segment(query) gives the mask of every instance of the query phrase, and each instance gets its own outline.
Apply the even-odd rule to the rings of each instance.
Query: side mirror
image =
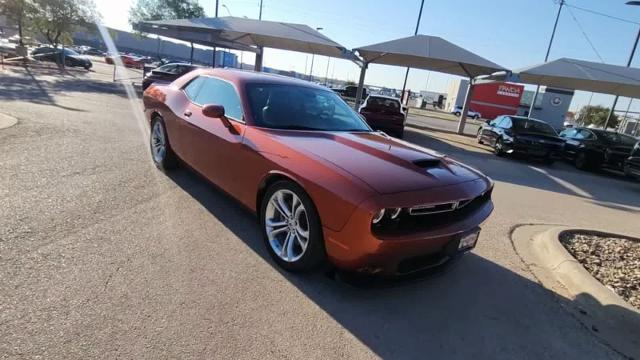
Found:
[[[225,111],[224,106],[220,105],[211,104],[203,106],[202,111],[203,115],[207,117],[214,118],[221,118],[225,116]]]
[[[491,121],[493,120],[486,119],[485,122],[485,124],[490,125],[491,125]]]
[[[203,115],[207,117],[220,119],[224,126],[232,132],[235,132],[235,129],[231,123],[231,122],[225,115],[225,111],[224,106],[220,105],[212,104],[202,106],[202,111]]]

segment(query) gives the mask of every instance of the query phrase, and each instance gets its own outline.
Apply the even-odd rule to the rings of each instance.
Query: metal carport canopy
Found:
[[[562,58],[553,61],[528,67],[515,71],[511,74],[504,72],[496,73],[485,78],[489,80],[496,80],[501,81],[505,80],[531,84],[537,84],[546,86],[610,94],[634,98],[640,98],[640,69],[615,65],[592,62],[568,58]]]
[[[356,107],[360,105],[367,65],[371,63],[401,66],[429,70],[467,77],[471,80],[481,75],[486,75],[507,69],[484,58],[439,37],[424,35],[413,36],[361,47],[355,49],[365,62],[363,67],[362,65],[356,101]],[[470,80],[470,84],[465,101],[458,130],[459,134],[463,131],[470,100],[474,86]]]
[[[195,41],[192,39],[199,39],[213,44],[223,42],[231,45],[226,47],[240,46],[257,48],[256,66],[259,71],[261,67],[262,53],[259,49],[265,47],[302,52],[341,58],[353,59],[354,55],[341,45],[306,25],[231,17],[219,17],[215,18],[201,18],[139,22],[136,27],[141,31],[152,33],[187,41]]]

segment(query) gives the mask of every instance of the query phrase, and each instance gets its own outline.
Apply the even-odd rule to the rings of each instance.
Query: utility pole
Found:
[[[213,49],[212,62],[212,68],[215,68],[216,66],[216,48],[214,45]],[[215,3],[215,17],[217,18],[218,16],[219,0],[216,0]]]
[[[424,4],[424,0],[422,0],[416,25],[414,33],[414,37],[418,33]],[[402,93],[403,95],[406,88],[407,81],[410,68],[408,67],[407,67],[403,84]]]
[[[328,73],[329,71],[330,57],[327,57],[327,63],[325,75],[325,79],[324,83],[325,87],[327,85]]]
[[[562,9],[565,4],[565,0],[560,0],[560,4],[554,24],[552,34],[548,46],[544,61],[546,63],[548,60],[550,52],[552,46]],[[536,90],[532,99],[528,115],[529,119],[533,112],[540,88],[540,85],[536,85]]]
[[[640,28],[639,28],[636,36],[635,41],[630,54],[626,67],[630,67],[633,60],[640,37]],[[612,119],[618,100],[619,96],[615,95],[614,101],[607,118],[605,124],[604,129],[606,130],[611,119]],[[634,1],[630,1],[626,3],[629,5],[640,5],[640,2]]]
[[[260,0],[259,16],[259,20],[263,19],[262,18],[263,1],[264,0]]]

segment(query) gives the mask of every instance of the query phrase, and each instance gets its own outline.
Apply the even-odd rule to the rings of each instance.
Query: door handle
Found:
[[[186,110],[184,113],[184,116],[189,117],[193,114],[192,113],[190,110]]]

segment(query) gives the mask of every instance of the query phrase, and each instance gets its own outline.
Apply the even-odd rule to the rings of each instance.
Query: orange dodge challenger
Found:
[[[275,75],[228,69],[203,69],[188,73],[168,85],[153,85],[144,92],[145,114],[151,126],[150,146],[153,160],[158,168],[165,171],[183,163],[222,189],[258,215],[267,251],[280,266],[289,271],[308,271],[328,262],[343,270],[386,276],[405,275],[440,265],[475,247],[482,222],[491,214],[493,182],[481,173],[442,154],[373,131],[361,117],[331,90],[305,81]]]

